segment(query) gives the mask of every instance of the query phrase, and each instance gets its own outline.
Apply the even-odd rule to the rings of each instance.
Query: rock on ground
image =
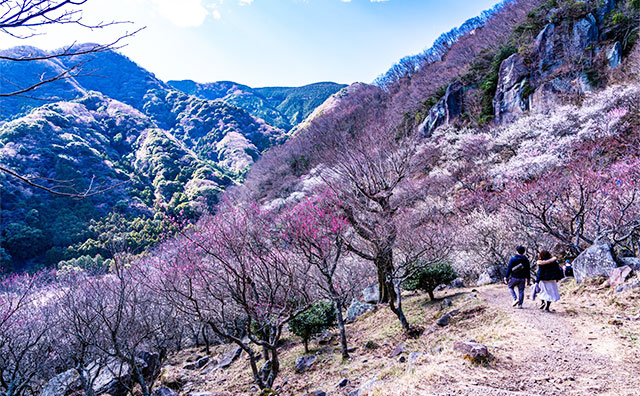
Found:
[[[301,356],[296,359],[296,373],[300,373],[304,372],[308,370],[312,367],[316,360],[316,356],[303,355],[305,356]]]
[[[454,344],[454,350],[462,353],[464,357],[469,359],[473,362],[478,363],[486,360],[490,357],[487,347],[481,344],[471,341],[459,341]]]
[[[367,287],[363,290],[363,300],[365,303],[372,304],[377,304],[379,297],[379,287],[377,283],[371,285]]]
[[[364,303],[354,299],[353,301],[347,310],[346,317],[346,321],[350,323],[354,321],[359,317],[368,312],[373,311],[377,308],[373,305]]]
[[[573,262],[574,275],[577,283],[581,283],[583,280],[601,277],[608,277],[613,269],[618,267],[612,253],[612,246],[610,242],[601,241],[597,241],[593,245],[581,253]]]

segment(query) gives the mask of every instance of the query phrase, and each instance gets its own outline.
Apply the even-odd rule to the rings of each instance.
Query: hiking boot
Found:
[[[523,306],[519,304],[519,306],[518,304],[516,308],[519,309],[523,309]]]
[[[545,308],[546,304],[543,300],[541,304],[539,307],[540,310],[543,310]]]
[[[513,302],[512,306],[515,307],[519,304],[519,301],[517,299]]]

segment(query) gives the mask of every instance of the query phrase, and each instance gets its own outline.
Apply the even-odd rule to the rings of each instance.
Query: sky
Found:
[[[356,81],[371,82],[401,58],[427,49],[439,35],[492,7],[498,0],[89,0],[82,8],[85,23],[132,21],[93,32],[74,26],[49,27],[37,36],[22,40],[0,35],[0,48],[7,48],[16,45],[31,45],[45,49],[53,49],[75,42],[110,42],[124,33],[146,27],[127,41],[121,52],[163,80],[191,79],[200,82],[229,80],[255,87],[270,86],[298,86],[321,81],[331,81],[348,84]]]

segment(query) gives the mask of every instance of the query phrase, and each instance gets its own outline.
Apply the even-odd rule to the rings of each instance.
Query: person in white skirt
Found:
[[[549,251],[541,251],[538,256],[537,264],[538,266],[537,277],[537,281],[540,287],[540,291],[537,296],[539,297],[542,303],[539,308],[549,312],[551,303],[560,300],[560,296],[557,281],[565,277],[556,257],[553,257]]]

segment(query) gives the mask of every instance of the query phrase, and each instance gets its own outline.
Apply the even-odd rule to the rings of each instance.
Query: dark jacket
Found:
[[[544,265],[538,265],[537,277],[537,281],[547,281],[558,280],[562,279],[563,275],[562,270],[558,262],[556,262]]]
[[[507,278],[511,277],[521,279],[525,279],[529,281],[531,280],[530,267],[531,269],[530,263],[527,257],[523,255],[516,255],[510,259],[509,263],[505,277]]]

